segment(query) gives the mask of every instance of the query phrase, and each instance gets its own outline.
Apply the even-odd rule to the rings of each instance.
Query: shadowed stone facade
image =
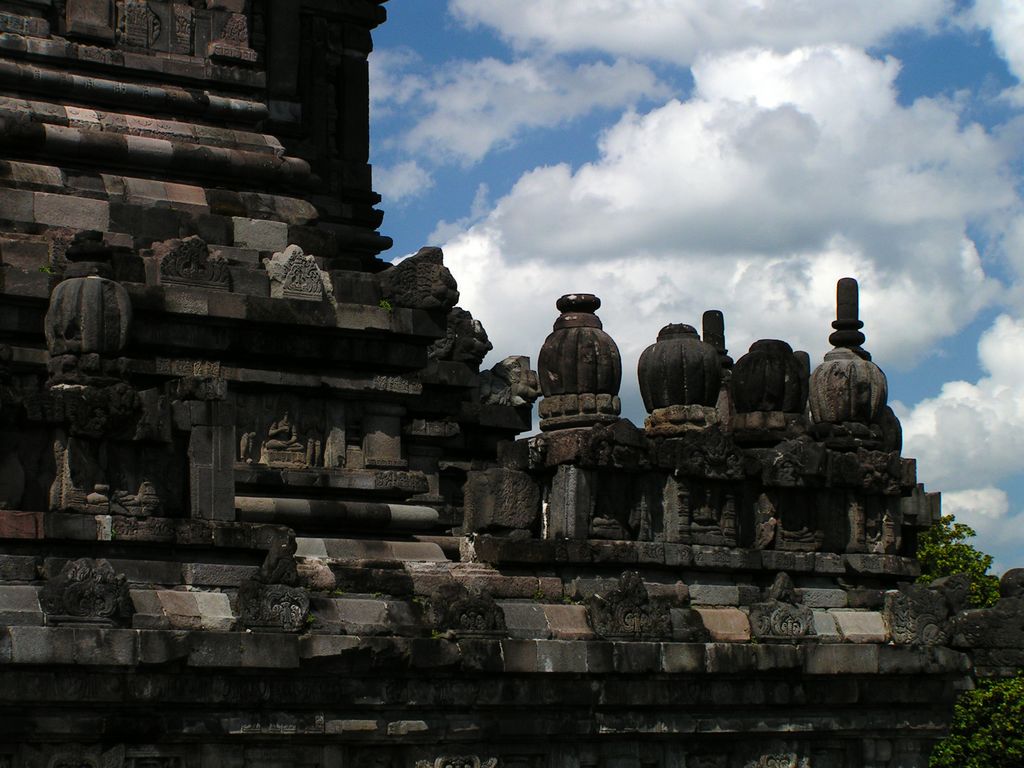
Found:
[[[917,587],[916,539],[939,517],[939,498],[917,485],[914,460],[904,457],[883,374],[865,351],[854,280],[840,280],[831,351],[819,365],[780,340],[759,340],[732,362],[721,312],[704,312],[701,331],[680,321],[664,327],[642,357],[638,376],[649,415],[643,428],[620,418],[618,348],[599,321],[600,298],[582,292],[558,298],[552,333],[534,358],[516,354],[481,372],[490,343],[482,325],[460,306],[457,281],[431,247],[393,267],[377,257],[387,246],[367,163],[369,34],[386,16],[376,0],[10,0],[0,13],[0,768],[401,768],[908,768],[921,765],[948,724],[955,695],[979,675],[1005,675],[1024,664],[1022,572],[1007,573],[997,607],[967,610],[963,579]],[[542,432],[527,438],[536,402]]]

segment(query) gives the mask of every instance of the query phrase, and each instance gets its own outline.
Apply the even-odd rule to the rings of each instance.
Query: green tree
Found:
[[[950,735],[937,745],[930,756],[930,768],[1020,768],[1024,763],[1024,676],[1019,674],[1014,678],[981,681],[976,689],[963,693],[957,703]]]
[[[917,554],[922,569],[918,582],[929,583],[935,579],[965,572],[971,579],[970,596],[972,605],[976,607],[992,606],[999,599],[999,578],[987,572],[992,564],[992,557],[981,552],[967,541],[977,535],[970,526],[956,522],[953,515],[941,516],[940,523],[928,529],[919,537]]]

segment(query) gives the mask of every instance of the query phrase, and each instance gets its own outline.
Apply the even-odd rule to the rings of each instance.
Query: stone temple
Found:
[[[585,293],[551,297],[553,330],[542,347],[479,370],[490,345],[484,328],[459,303],[458,285],[434,247],[393,266],[377,255],[387,247],[368,163],[368,57],[372,30],[386,19],[381,0],[13,0],[0,2],[0,768],[906,768],[926,766],[930,748],[948,726],[955,696],[980,676],[1005,675],[1024,663],[1024,577],[1011,570],[994,609],[967,610],[964,578],[917,586],[916,538],[939,518],[939,498],[916,483],[914,459],[901,456],[900,424],[887,404],[886,378],[865,350],[854,280],[840,281],[828,355],[820,362],[778,340],[760,340],[732,360],[720,312],[653,330],[637,374],[649,416],[643,426],[619,418],[619,350],[598,319],[600,299]],[[529,433],[537,399],[541,434]]]

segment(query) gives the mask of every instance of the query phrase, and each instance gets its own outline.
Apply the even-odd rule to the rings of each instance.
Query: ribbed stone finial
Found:
[[[597,296],[587,293],[573,293],[562,296],[555,304],[561,313],[541,349],[538,361],[538,376],[544,397],[539,408],[542,430],[585,426],[616,420],[620,412],[618,392],[621,381],[621,362],[618,348],[613,339],[602,330],[602,323],[594,313],[602,304]]]
[[[811,377],[809,389],[809,403],[813,422],[835,424],[850,423],[873,424],[880,418],[887,401],[887,383],[884,373],[871,360],[871,355],[860,347],[865,338],[859,329],[864,326],[858,317],[858,286],[854,278],[842,278],[837,285],[837,318],[831,325],[837,330],[828,338],[835,348],[826,354],[823,363],[816,368]]]
[[[829,342],[836,348],[850,348],[866,359],[870,359],[870,355],[861,348],[865,340],[865,336],[860,330],[864,325],[859,318],[859,290],[857,281],[853,278],[845,277],[837,281],[836,304],[836,319],[832,324],[834,331],[829,337]]]

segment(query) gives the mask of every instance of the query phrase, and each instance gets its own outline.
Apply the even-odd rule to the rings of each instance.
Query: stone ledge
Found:
[[[294,669],[309,663],[337,670],[458,670],[509,674],[678,675],[700,676],[727,673],[774,673],[794,669],[813,676],[876,675],[964,675],[971,669],[968,655],[943,647],[895,647],[871,644],[786,644],[641,642],[543,639],[472,639],[378,637],[347,635],[152,630],[70,627],[12,626],[0,628],[0,665],[81,665],[138,668],[184,662],[188,667],[218,669]]]
[[[785,570],[792,573],[840,575],[844,573],[878,575],[893,577],[917,577],[919,568],[914,559],[894,555],[782,552],[714,546],[630,541],[586,540],[516,540],[482,534],[472,540],[472,551],[477,561],[494,564],[606,564],[684,567],[707,571]]]

